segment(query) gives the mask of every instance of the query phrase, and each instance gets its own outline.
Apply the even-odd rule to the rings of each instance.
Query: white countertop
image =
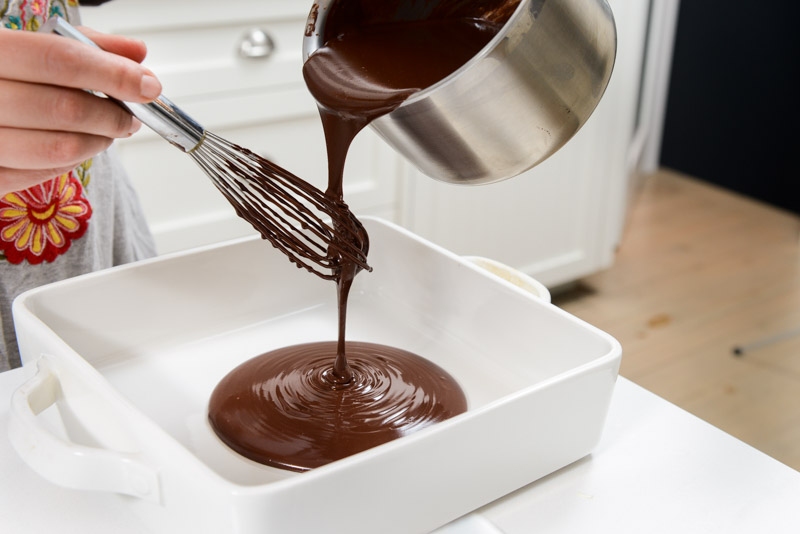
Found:
[[[686,533],[700,532],[749,533],[800,533],[800,473],[769,457],[625,379],[618,378],[603,437],[592,454],[440,530],[440,534],[494,534],[607,532]],[[119,534],[152,533],[116,495],[62,489],[42,479],[18,458],[7,438],[9,397],[26,376],[24,369],[0,373],[0,461],[0,532],[18,534],[50,532],[90,534],[98,532]]]

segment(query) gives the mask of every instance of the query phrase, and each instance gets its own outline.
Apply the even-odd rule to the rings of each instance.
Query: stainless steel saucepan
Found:
[[[463,184],[485,184],[516,176],[541,162],[558,150],[582,127],[599,102],[609,81],[615,60],[617,37],[613,15],[606,0],[521,0],[515,11],[500,31],[477,55],[445,79],[413,95],[393,112],[373,121],[372,128],[423,173],[440,181]],[[304,42],[304,59],[320,47],[327,13],[336,3],[355,0],[319,0],[312,9]],[[473,2],[479,10],[482,2]]]

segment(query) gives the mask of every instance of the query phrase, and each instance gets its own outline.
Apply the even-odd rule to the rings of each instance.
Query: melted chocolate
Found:
[[[463,412],[467,401],[457,383],[443,370],[429,361],[401,349],[368,343],[348,342],[347,351],[353,378],[346,386],[341,386],[330,365],[337,348],[333,341],[287,347],[245,362],[224,378],[210,400],[211,424],[220,437],[233,449],[252,460],[276,467],[298,471],[308,470],[382,444]]]
[[[334,219],[334,239],[326,259],[337,285],[339,322],[337,342],[322,342],[283,348],[245,362],[223,379],[212,394],[208,417],[218,437],[242,455],[265,464],[301,472],[378,445],[466,411],[466,398],[454,379],[435,364],[403,350],[369,343],[345,342],[346,311],[351,284],[363,265],[340,253],[347,241],[338,246],[336,239],[355,241],[366,255],[369,237],[344,203],[342,183],[345,160],[352,140],[371,121],[398,108],[409,96],[440,81],[458,69],[488,43],[517,6],[518,0],[490,0],[485,2],[393,0],[341,0],[331,5],[324,30],[325,44],[308,58],[302,70],[308,87],[318,103],[327,145],[329,181],[325,195],[349,215]],[[316,30],[312,24],[306,31],[308,36]]]
[[[310,55],[302,69],[307,87],[318,103],[327,146],[329,179],[326,193],[343,201],[343,174],[347,152],[353,139],[369,122],[396,109],[411,95],[438,82],[451,74],[470,59],[491,40],[518,2],[505,0],[488,1],[477,7],[480,13],[468,13],[477,6],[465,6],[463,1],[426,2],[427,7],[420,9],[421,3],[409,0],[344,0],[331,4],[324,32],[324,45]],[[339,310],[339,336],[337,356],[334,366],[336,376],[345,384],[350,378],[344,346],[347,300],[352,280],[361,269],[351,262],[343,261],[337,282]]]

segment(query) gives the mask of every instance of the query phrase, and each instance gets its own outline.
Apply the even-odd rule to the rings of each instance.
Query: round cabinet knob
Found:
[[[254,28],[247,31],[241,38],[238,48],[238,52],[240,57],[252,59],[261,59],[266,58],[271,55],[275,48],[274,42],[270,36],[263,30],[259,28]]]

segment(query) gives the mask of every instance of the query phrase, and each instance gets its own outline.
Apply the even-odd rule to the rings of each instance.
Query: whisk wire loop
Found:
[[[325,279],[335,279],[337,270],[344,259],[363,269],[371,270],[367,263],[368,241],[364,229],[341,200],[332,198],[291,173],[245,148],[237,146],[206,130],[204,140],[190,155],[237,211],[238,215],[246,220],[267,240],[276,248],[288,256],[293,263]]]
[[[341,198],[333,198],[307,182],[247,149],[235,145],[208,131],[163,95],[152,102],[145,104],[123,102],[106,95],[97,94],[118,104],[175,146],[190,155],[234,208],[239,216],[246,220],[267,240],[297,265],[325,279],[334,279],[345,262],[359,269],[372,270],[366,262],[369,245],[366,231]],[[60,17],[54,16],[39,30],[77,40],[91,46],[98,46]]]

